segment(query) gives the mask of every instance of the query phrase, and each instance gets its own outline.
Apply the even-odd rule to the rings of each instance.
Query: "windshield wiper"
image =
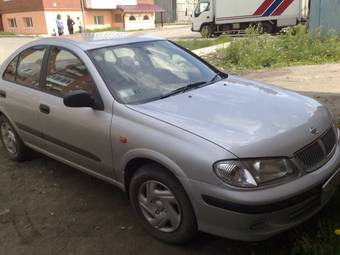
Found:
[[[201,81],[199,82],[192,83],[183,87],[181,87],[170,92],[169,93],[162,96],[161,95],[161,99],[165,98],[178,94],[183,93],[189,90],[201,87],[203,85],[205,85],[211,82]]]
[[[219,79],[220,77],[219,73],[218,72],[209,82],[210,83],[212,83],[216,81],[218,77]]]

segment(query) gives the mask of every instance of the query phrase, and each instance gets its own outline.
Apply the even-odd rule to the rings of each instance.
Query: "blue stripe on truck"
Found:
[[[283,1],[284,0],[276,0],[264,13],[262,16],[270,16],[275,10]]]

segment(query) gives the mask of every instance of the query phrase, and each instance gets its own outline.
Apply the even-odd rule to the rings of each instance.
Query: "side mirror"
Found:
[[[92,108],[97,108],[94,106],[96,106],[94,98],[87,92],[83,90],[77,90],[68,93],[63,97],[63,101],[65,106],[75,108],[87,107]]]

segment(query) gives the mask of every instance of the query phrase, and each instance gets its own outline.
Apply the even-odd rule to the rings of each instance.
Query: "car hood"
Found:
[[[140,105],[128,106],[135,110],[173,125],[210,141],[224,148],[239,158],[292,156],[298,150],[310,143],[331,126],[331,117],[328,110],[318,102],[312,99],[287,90],[229,75],[229,78],[211,85],[167,98]],[[315,128],[319,131],[317,135],[311,133],[310,128]]]

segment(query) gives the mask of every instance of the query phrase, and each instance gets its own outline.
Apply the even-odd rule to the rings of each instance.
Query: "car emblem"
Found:
[[[309,130],[311,134],[315,135],[319,134],[319,132],[317,128],[311,127]]]

